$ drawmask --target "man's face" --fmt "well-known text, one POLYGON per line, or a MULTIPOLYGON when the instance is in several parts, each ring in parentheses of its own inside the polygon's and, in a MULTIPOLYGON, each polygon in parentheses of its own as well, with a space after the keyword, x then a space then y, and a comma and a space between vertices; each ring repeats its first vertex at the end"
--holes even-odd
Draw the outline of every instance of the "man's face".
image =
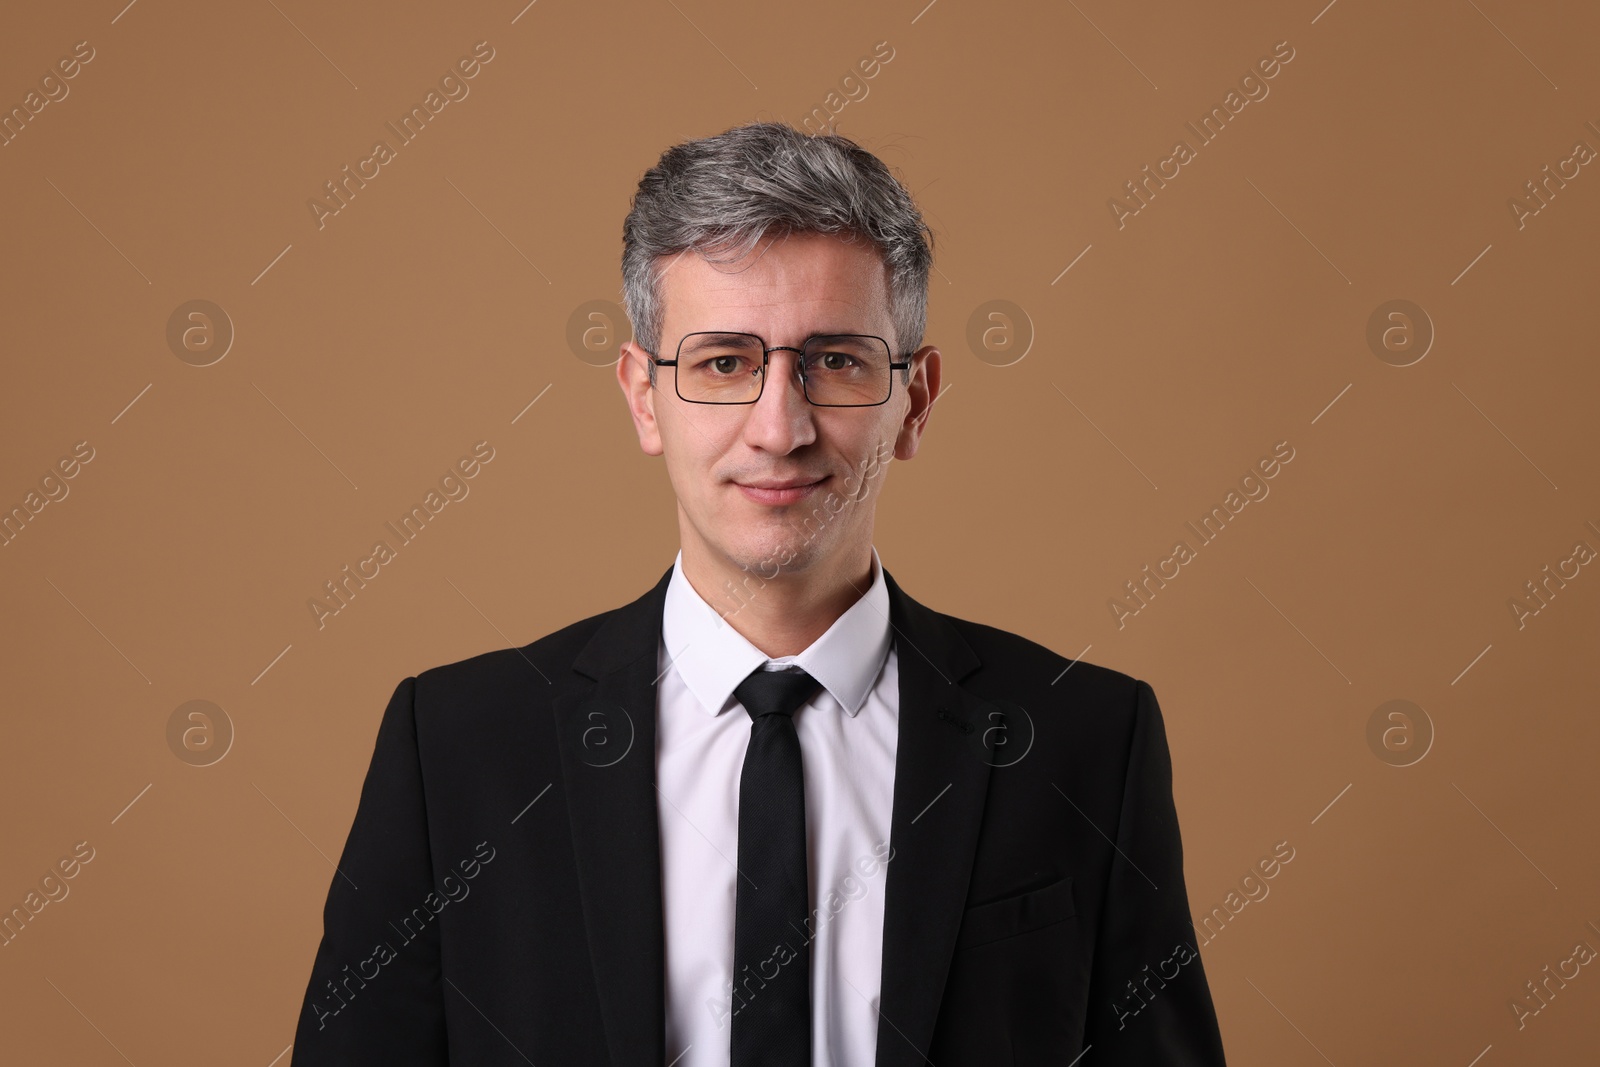
MULTIPOLYGON (((690 404, 676 396, 673 367, 657 368, 657 387, 650 388, 641 347, 626 344, 617 370, 644 452, 664 456, 678 503, 680 534, 685 556, 750 570, 769 580, 778 572, 800 573, 821 563, 853 568, 869 555, 875 507, 891 459, 912 459, 938 386, 939 352, 930 346, 915 353, 911 388, 896 369, 890 399, 883 405, 851 408, 815 407, 805 399, 796 369, 797 352, 772 352, 761 397, 751 405, 690 404), (745 488, 776 485, 811 485, 789 500, 745 488)), ((712 265, 692 252, 670 260, 662 281, 664 316, 657 357, 671 360, 683 335, 706 330, 758 334, 768 346, 802 346, 810 335, 843 333, 869 334, 888 339, 896 362, 905 359, 890 319, 886 268, 873 245, 826 235, 792 235, 763 240, 744 261, 712 265)))

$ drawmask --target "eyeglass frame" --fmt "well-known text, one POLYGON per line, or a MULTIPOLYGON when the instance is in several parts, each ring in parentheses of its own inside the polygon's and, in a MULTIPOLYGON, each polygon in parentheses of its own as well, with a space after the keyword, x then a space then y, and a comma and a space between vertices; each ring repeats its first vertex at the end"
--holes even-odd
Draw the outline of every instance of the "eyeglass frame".
POLYGON ((796 367, 802 383, 802 393, 808 404, 819 407, 854 408, 884 405, 893 397, 893 371, 910 369, 915 353, 905 353, 905 362, 896 362, 892 347, 886 339, 876 335, 845 333, 822 333, 809 335, 799 349, 789 345, 767 347, 764 337, 744 331, 726 331, 710 330, 690 332, 681 337, 673 360, 663 360, 639 346, 656 366, 669 366, 674 368, 674 390, 679 399, 689 403, 723 406, 738 406, 756 403, 764 393, 771 353, 777 351, 790 351, 797 354, 796 367), (855 404, 818 404, 810 399, 802 358, 805 345, 818 338, 833 338, 837 337, 862 337, 880 341, 889 355, 889 390, 885 397, 878 402, 855 404), (692 400, 682 396, 677 374, 683 344, 691 337, 703 335, 743 336, 754 338, 763 347, 763 356, 760 370, 761 382, 755 397, 740 401, 692 400))

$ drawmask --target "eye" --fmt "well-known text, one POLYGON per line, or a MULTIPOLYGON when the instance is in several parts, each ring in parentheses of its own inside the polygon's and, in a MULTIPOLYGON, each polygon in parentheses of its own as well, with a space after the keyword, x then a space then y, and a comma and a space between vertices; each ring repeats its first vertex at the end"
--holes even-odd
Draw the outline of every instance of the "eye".
POLYGON ((806 365, 809 372, 834 378, 857 377, 876 372, 881 364, 887 363, 887 352, 880 343, 872 339, 850 336, 837 336, 815 340, 807 353, 806 365))
POLYGON ((680 359, 685 360, 684 367, 700 378, 732 380, 743 374, 753 374, 762 361, 763 353, 760 341, 752 336, 737 334, 703 334, 690 336, 680 350, 680 359))
POLYGON ((820 360, 824 370, 847 370, 853 364, 857 362, 854 357, 847 353, 830 351, 821 353, 820 360))
POLYGON ((695 369, 718 377, 730 377, 738 374, 745 369, 742 365, 746 362, 745 357, 735 354, 724 354, 706 357, 695 364, 695 369))

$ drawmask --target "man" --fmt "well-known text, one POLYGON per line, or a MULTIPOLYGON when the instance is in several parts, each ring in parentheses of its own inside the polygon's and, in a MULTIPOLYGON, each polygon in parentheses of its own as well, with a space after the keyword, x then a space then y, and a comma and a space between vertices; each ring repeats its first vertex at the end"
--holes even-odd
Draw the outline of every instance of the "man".
POLYGON ((930 257, 926 227, 907 192, 878 159, 845 139, 763 122, 671 148, 642 179, 624 229, 623 289, 637 339, 623 346, 616 372, 644 453, 662 457, 677 497, 680 553, 644 596, 528 644, 425 671, 400 683, 385 713, 353 826, 327 899, 324 929, 294 1044, 294 1064, 581 1064, 668 1067, 1223 1064, 1221 1041, 1188 910, 1163 719, 1150 685, 1121 673, 1064 658, 1013 633, 934 612, 907 595, 881 564, 871 535, 889 465, 914 458, 940 388, 941 352, 921 343, 930 257))

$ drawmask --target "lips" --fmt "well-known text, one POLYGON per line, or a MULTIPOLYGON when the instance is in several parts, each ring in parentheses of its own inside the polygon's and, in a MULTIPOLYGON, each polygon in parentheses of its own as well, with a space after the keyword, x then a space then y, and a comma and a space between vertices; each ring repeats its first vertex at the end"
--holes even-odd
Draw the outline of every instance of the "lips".
POLYGON ((827 480, 827 475, 813 480, 789 479, 764 480, 753 483, 734 483, 746 497, 755 503, 770 506, 782 506, 796 503, 808 496, 827 480))
POLYGON ((804 478, 770 481, 758 481, 735 483, 747 488, 777 490, 798 488, 815 484, 821 481, 822 477, 804 478))

